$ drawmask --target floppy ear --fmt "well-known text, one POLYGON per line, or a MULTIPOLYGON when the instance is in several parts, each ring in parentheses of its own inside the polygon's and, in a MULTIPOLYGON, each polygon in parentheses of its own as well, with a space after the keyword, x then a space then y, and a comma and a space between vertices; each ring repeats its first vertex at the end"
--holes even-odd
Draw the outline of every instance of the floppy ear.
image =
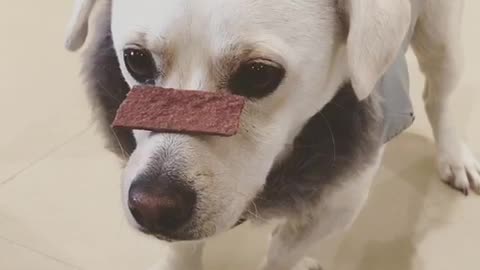
POLYGON ((67 28, 67 33, 65 41, 65 46, 68 50, 75 51, 79 49, 84 43, 86 39, 88 32, 88 22, 90 15, 97 0, 75 0, 74 9, 73 13, 67 28))
POLYGON ((347 53, 350 76, 354 90, 359 100, 368 97, 378 81, 395 60, 402 46, 410 27, 411 21, 411 11, 410 0, 345 0, 344 5, 344 9, 347 13, 349 21, 349 30, 347 40, 347 53))

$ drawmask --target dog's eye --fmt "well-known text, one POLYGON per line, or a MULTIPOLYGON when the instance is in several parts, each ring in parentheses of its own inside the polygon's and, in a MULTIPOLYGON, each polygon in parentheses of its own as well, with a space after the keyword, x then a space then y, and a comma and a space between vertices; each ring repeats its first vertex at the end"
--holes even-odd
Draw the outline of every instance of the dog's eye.
POLYGON ((155 64, 154 60, 150 52, 144 49, 129 48, 124 50, 124 60, 128 71, 134 79, 141 83, 152 84, 158 74, 155 64))
POLYGON ((279 86, 285 75, 285 71, 283 67, 273 62, 265 60, 254 60, 241 65, 230 79, 228 87, 233 93, 251 98, 262 98, 272 93, 279 86))

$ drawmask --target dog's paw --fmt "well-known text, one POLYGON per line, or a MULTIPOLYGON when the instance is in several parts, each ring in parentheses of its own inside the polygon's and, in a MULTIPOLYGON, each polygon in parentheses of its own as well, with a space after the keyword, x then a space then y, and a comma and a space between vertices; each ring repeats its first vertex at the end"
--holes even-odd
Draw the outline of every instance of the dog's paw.
POLYGON ((445 144, 439 148, 437 159, 438 167, 441 179, 450 186, 462 192, 463 194, 468 195, 470 188, 479 194, 480 194, 480 164, 466 145, 462 143, 445 144))
POLYGON ((318 262, 317 260, 307 257, 303 258, 292 270, 322 270, 322 268, 318 262))

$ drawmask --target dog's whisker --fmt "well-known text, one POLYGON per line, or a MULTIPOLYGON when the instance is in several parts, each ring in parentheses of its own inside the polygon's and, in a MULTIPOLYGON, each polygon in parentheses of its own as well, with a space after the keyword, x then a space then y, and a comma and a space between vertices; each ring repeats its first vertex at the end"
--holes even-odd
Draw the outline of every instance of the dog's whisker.
POLYGON ((124 148, 120 141, 120 140, 117 135, 115 131, 111 126, 110 128, 111 132, 114 137, 117 144, 118 144, 119 148, 120 149, 124 159, 127 160, 128 160, 130 156, 126 150, 124 148))
POLYGON ((116 102, 120 104, 123 100, 118 98, 115 94, 111 93, 108 87, 105 87, 105 86, 102 81, 98 80, 95 81, 98 85, 99 90, 101 90, 99 94, 105 94, 110 98, 114 100, 116 102))
POLYGON ((336 159, 336 143, 334 134, 330 124, 328 121, 328 120, 322 112, 320 112, 319 115, 324 119, 327 126, 329 130, 331 136, 333 149, 333 158, 332 162, 335 163, 336 159))
MULTIPOLYGON (((253 208, 254 208, 254 212, 248 208, 250 208, 250 205, 247 206, 245 210, 246 210, 246 212, 252 215, 257 219, 264 221, 268 220, 260 216, 260 214, 257 206, 255 202, 255 201, 252 200, 250 203, 253 208)), ((237 190, 233 190, 233 192, 250 200, 249 196, 237 190)))
POLYGON ((329 104, 335 105, 337 107, 344 110, 346 110, 348 109, 343 106, 335 102, 331 101, 329 104))
POLYGON ((252 213, 247 207, 247 212, 249 212, 249 213, 254 215, 255 218, 260 220, 264 222, 266 222, 269 220, 261 216, 257 206, 255 202, 256 201, 252 201, 252 206, 254 207, 255 211, 255 213, 252 213))
MULTIPOLYGON (((313 165, 320 163, 318 162, 322 162, 322 160, 319 160, 319 158, 331 156, 329 154, 321 153, 316 153, 314 154, 306 160, 303 160, 298 166, 299 169, 301 170, 308 169, 309 166, 315 166, 313 165)), ((354 159, 343 156, 338 156, 337 154, 336 159, 337 162, 341 161, 344 162, 354 161, 354 159)))

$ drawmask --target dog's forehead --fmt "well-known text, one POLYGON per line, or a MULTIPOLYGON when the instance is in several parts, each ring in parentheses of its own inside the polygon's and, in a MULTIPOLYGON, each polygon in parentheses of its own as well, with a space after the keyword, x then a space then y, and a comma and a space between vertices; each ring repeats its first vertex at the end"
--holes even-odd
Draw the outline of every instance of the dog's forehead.
POLYGON ((332 16, 334 7, 333 0, 320 0, 316 1, 306 0, 293 1, 289 0, 182 0, 169 1, 148 0, 113 0, 112 27, 116 40, 124 43, 134 39, 138 39, 140 34, 145 39, 167 39, 189 37, 196 35, 204 40, 221 38, 226 39, 241 39, 241 36, 259 32, 295 39, 299 36, 307 36, 307 31, 311 32, 310 28, 322 23, 329 22, 332 16))

